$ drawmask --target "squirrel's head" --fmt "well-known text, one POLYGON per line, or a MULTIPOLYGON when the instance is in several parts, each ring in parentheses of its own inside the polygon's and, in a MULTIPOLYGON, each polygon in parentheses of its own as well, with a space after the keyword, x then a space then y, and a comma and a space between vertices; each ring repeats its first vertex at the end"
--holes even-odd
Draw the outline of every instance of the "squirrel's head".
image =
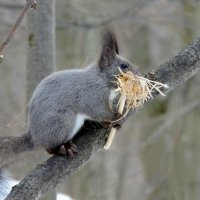
POLYGON ((105 29, 103 32, 102 36, 102 48, 100 56, 98 61, 98 65, 100 69, 101 72, 105 75, 107 80, 110 81, 111 81, 115 80, 114 76, 119 74, 119 68, 124 72, 130 71, 134 73, 134 74, 138 74, 138 70, 137 69, 134 65, 124 58, 119 55, 119 50, 115 34, 109 29, 105 29))

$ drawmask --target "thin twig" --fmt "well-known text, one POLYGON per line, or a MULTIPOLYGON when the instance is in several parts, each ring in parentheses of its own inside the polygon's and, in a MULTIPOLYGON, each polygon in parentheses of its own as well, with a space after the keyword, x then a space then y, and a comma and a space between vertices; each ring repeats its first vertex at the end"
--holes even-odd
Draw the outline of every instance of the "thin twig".
POLYGON ((15 23, 11 29, 9 33, 7 38, 6 39, 0 46, 0 62, 1 60, 3 57, 3 56, 2 52, 7 45, 10 41, 19 25, 21 24, 21 22, 25 15, 27 11, 31 8, 35 8, 36 6, 36 1, 34 0, 27 0, 25 5, 20 14, 15 23))

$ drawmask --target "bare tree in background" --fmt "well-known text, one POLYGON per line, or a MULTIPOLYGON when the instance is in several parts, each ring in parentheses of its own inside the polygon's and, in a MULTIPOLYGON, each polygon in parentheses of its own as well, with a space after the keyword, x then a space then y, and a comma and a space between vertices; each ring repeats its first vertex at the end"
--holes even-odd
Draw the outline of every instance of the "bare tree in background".
POLYGON ((28 40, 27 63, 27 102, 30 98, 34 90, 40 81, 45 77, 54 71, 55 67, 55 4, 55 0, 37 0, 37 9, 33 12, 29 12, 27 19, 28 40))
MULTIPOLYGON (((36 87, 41 80, 48 75, 54 71, 55 67, 55 0, 37 0, 37 9, 33 12, 28 12, 27 23, 28 38, 27 60, 26 75, 27 79, 26 98, 28 103, 36 87)), ((53 190, 46 194, 42 199, 45 200, 56 200, 56 192, 53 190)), ((33 162, 34 165, 34 161, 33 162)))

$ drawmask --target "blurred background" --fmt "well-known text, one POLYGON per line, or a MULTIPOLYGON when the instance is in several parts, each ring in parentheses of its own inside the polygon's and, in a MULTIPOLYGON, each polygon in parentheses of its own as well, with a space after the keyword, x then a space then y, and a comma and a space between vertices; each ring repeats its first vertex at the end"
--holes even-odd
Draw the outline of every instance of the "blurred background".
MULTIPOLYGON (((200 196, 200 91, 200 75, 198 74, 191 79, 171 92, 164 98, 159 98, 148 105, 126 123, 116 136, 110 151, 101 151, 75 174, 57 187, 56 191, 68 194, 74 199, 81 200, 199 200, 200 196)), ((56 70, 76 68, 83 68, 97 59, 100 48, 100 32, 104 25, 111 25, 116 33, 118 39, 121 54, 139 67, 140 72, 144 74, 157 67, 174 56, 200 35, 200 1, 196 0, 103 0, 58 0, 56 4, 56 70)), ((0 65, 0 136, 9 135, 20 135, 26 128, 26 106, 28 101, 26 93, 27 39, 26 18, 17 31, 13 39, 4 52, 5 59, 0 65)), ((25 1, 21 0, 0 0, 0 42, 4 40, 23 6, 25 1)), ((10 177, 20 180, 41 162, 50 157, 43 151, 38 151, 30 154, 19 162, 6 169, 4 173, 10 177)), ((52 195, 46 199, 54 199, 52 195)))

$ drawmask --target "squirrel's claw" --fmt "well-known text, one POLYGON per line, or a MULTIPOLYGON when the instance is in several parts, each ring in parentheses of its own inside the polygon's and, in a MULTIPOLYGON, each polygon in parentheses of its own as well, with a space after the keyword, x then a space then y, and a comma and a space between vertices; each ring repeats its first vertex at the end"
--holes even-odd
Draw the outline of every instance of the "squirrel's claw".
POLYGON ((66 151, 64 145, 61 145, 57 153, 59 155, 66 156, 66 151))
POLYGON ((78 149, 76 145, 70 140, 69 142, 68 140, 68 142, 64 144, 66 155, 70 158, 74 158, 75 154, 76 154, 78 153, 78 149))
POLYGON ((69 141, 66 143, 58 147, 54 148, 46 148, 46 151, 50 154, 55 154, 63 156, 68 156, 69 158, 73 158, 75 155, 76 154, 78 153, 78 149, 76 145, 70 140, 71 141, 69 141))

